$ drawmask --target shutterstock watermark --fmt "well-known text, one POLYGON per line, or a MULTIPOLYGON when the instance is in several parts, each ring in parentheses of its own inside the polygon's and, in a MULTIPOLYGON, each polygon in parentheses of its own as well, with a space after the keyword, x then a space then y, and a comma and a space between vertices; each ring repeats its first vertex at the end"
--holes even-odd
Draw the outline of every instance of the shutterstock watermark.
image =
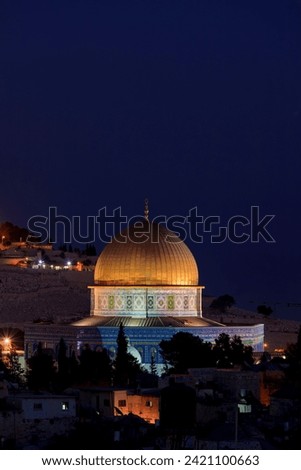
POLYGON ((51 206, 48 210, 48 216, 36 215, 31 217, 28 221, 27 226, 32 236, 36 237, 43 243, 51 242, 56 243, 63 240, 64 244, 78 243, 92 244, 99 241, 107 243, 114 239, 121 243, 126 243, 129 239, 135 243, 144 243, 149 240, 154 243, 159 242, 159 224, 164 226, 170 231, 166 231, 166 240, 171 243, 179 243, 179 238, 184 241, 188 239, 195 243, 210 243, 219 244, 228 241, 236 244, 255 243, 263 242, 268 243, 276 243, 268 228, 276 215, 269 214, 261 215, 259 206, 251 206, 248 215, 234 215, 224 221, 219 215, 204 216, 199 214, 197 207, 190 208, 187 215, 174 215, 170 216, 160 215, 154 218, 148 224, 148 215, 139 215, 129 218, 122 213, 121 207, 117 207, 110 213, 106 207, 99 209, 97 215, 90 215, 84 218, 78 215, 70 217, 59 213, 57 207, 51 206), (130 231, 123 232, 128 227, 132 227, 130 231), (170 232, 175 233, 177 237, 173 236, 170 232))

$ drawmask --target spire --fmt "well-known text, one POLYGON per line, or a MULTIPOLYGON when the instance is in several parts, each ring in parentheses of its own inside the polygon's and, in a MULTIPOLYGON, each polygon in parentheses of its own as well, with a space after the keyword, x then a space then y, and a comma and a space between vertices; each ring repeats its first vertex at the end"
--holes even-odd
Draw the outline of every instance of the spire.
POLYGON ((147 221, 149 220, 149 214, 148 199, 146 198, 144 202, 145 203, 144 208, 144 216, 147 221))

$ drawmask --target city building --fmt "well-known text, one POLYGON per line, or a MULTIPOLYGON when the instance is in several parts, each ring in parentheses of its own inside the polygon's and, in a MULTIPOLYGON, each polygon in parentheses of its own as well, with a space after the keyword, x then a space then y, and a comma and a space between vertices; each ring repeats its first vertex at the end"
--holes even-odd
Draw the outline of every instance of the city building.
POLYGON ((149 423, 154 424, 159 421, 159 408, 160 392, 156 389, 135 389, 131 390, 125 389, 120 389, 112 387, 95 387, 87 387, 79 389, 79 400, 82 412, 89 416, 93 416, 93 412, 102 417, 109 418, 126 415, 130 413, 135 414, 149 423))

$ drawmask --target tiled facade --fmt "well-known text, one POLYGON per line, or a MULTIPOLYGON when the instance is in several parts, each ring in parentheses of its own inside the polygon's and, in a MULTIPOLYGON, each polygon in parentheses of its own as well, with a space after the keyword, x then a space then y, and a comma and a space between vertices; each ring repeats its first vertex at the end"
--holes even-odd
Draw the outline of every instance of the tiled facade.
MULTIPOLYGON (((163 365, 162 358, 159 352, 159 343, 163 340, 168 340, 175 334, 181 331, 190 333, 199 336, 205 341, 213 343, 216 338, 222 333, 227 333, 231 338, 235 335, 240 336, 244 344, 252 346, 254 351, 263 351, 264 335, 264 325, 258 324, 256 325, 232 326, 227 327, 223 326, 202 326, 188 327, 190 326, 176 327, 172 326, 152 327, 131 326, 125 327, 125 333, 128 339, 130 346, 136 357, 140 356, 142 364, 150 364, 152 355, 159 366, 163 365)), ((61 338, 64 337, 70 351, 74 350, 79 354, 81 349, 85 344, 89 344, 92 348, 105 347, 112 358, 115 356, 117 347, 116 341, 119 329, 117 326, 97 326, 83 327, 71 325, 62 329, 59 328, 55 325, 49 325, 43 328, 41 325, 30 325, 25 330, 26 355, 29 357, 37 347, 40 340, 43 338, 43 346, 56 352, 61 338)))
POLYGON ((91 286, 91 315, 101 316, 106 315, 110 316, 114 315, 128 315, 140 317, 145 317, 147 313, 149 317, 161 315, 176 316, 202 316, 202 294, 201 296, 202 287, 172 287, 158 288, 152 287, 148 288, 144 287, 132 287, 128 288, 91 286))

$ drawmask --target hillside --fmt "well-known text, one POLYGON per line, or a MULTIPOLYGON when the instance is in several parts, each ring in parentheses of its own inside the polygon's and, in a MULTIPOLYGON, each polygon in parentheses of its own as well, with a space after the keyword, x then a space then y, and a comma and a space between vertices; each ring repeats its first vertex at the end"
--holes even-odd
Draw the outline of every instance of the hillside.
POLYGON ((73 318, 81 316, 89 315, 90 293, 87 286, 93 283, 93 272, 83 271, 85 272, 43 270, 24 269, 8 266, 0 266, 0 323, 5 323, 9 322, 20 323, 42 319, 56 321, 61 318, 73 318))
POLYGON ((256 312, 243 309, 233 306, 228 312, 223 314, 212 311, 209 306, 213 298, 205 297, 204 300, 204 304, 203 315, 208 318, 221 322, 227 325, 258 323, 264 323, 265 327, 265 338, 266 350, 273 351, 276 349, 285 349, 288 344, 295 343, 297 340, 298 331, 301 324, 301 321, 287 320, 276 318, 273 314, 267 318, 263 315, 256 312))

